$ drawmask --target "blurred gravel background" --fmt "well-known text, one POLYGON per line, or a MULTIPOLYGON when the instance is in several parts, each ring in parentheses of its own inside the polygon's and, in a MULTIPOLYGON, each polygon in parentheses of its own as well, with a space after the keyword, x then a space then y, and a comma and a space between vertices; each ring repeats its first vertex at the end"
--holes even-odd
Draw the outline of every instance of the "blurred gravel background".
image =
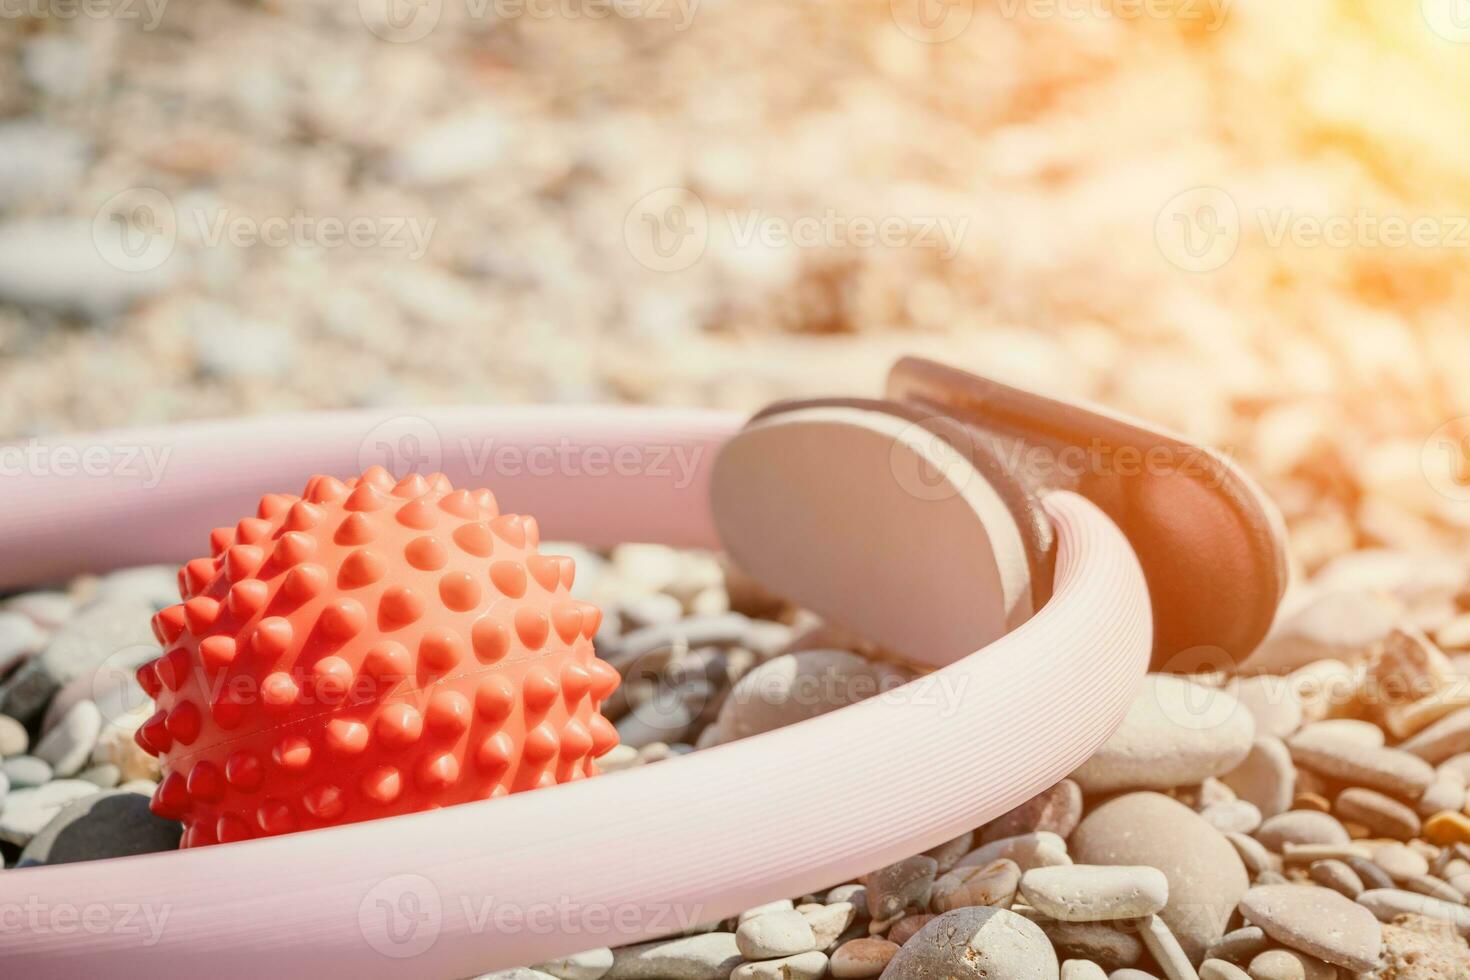
POLYGON ((382 403, 628 401, 754 408, 775 397, 806 393, 874 393, 895 354, 918 351, 1033 387, 1088 397, 1167 423, 1240 456, 1288 512, 1296 555, 1308 569, 1355 547, 1452 548, 1470 527, 1463 416, 1469 415, 1470 173, 1470 34, 1438 0, 1371 4, 1339 0, 1173 0, 1112 6, 1099 0, 702 0, 647 0, 610 7, 564 0, 395 0, 262 2, 6 0, 0 33, 0 437, 205 416, 382 403), (863 241, 863 223, 901 228, 898 241, 863 241), (331 239, 333 221, 362 232, 348 245, 331 239))

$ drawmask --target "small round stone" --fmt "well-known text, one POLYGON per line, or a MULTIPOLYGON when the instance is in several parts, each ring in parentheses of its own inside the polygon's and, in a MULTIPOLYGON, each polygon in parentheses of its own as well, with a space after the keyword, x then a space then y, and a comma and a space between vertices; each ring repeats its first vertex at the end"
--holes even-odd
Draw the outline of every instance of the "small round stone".
POLYGON ((19 755, 5 759, 0 765, 0 772, 6 776, 12 789, 36 787, 43 785, 52 779, 53 773, 51 766, 43 760, 31 755, 19 755))
POLYGON ((52 781, 37 787, 11 790, 6 796, 4 809, 0 813, 0 840, 23 847, 55 818, 68 803, 100 792, 97 786, 86 781, 65 779, 52 781))
POLYGON ((1004 838, 1040 831, 1049 831, 1065 839, 1074 830, 1083 813, 1083 798, 1081 788, 1073 781, 1067 778, 993 821, 982 829, 979 840, 981 844, 1004 838))
POLYGON ((1228 961, 1220 959, 1206 959, 1201 965, 1199 971, 1199 980, 1253 980, 1248 973, 1228 961))
POLYGON ((545 963, 536 965, 535 969, 561 980, 598 980, 612 969, 613 961, 613 954, 611 949, 604 947, 585 951, 545 963))
POLYGON ((730 980, 819 980, 827 974, 829 962, 827 955, 817 950, 778 959, 746 963, 739 966, 730 974, 730 980))
POLYGON ((1309 869, 1309 875, 1314 883, 1329 888, 1350 899, 1355 899, 1364 889, 1363 882, 1357 873, 1347 864, 1340 860, 1329 859, 1313 862, 1309 869))
POLYGON ((1264 952, 1253 959, 1249 966, 1249 976, 1254 980, 1336 980, 1337 970, 1321 961, 1292 950, 1277 949, 1264 952))
POLYGON ((866 880, 868 906, 873 919, 882 922, 894 920, 910 909, 922 911, 928 908, 937 872, 937 862, 932 858, 920 855, 893 864, 869 874, 866 880))
POLYGON ((1221 777, 1222 781, 1237 794, 1238 798, 1254 804, 1266 819, 1286 811, 1291 807, 1296 785, 1296 770, 1289 751, 1281 740, 1268 736, 1257 736, 1247 757, 1236 767, 1221 777))
POLYGON ((43 736, 36 745, 34 754, 51 765, 57 777, 70 777, 80 771, 89 759, 102 728, 103 719, 99 707, 92 700, 80 700, 73 705, 52 729, 43 736))
POLYGON ((1143 955, 1142 944, 1135 935, 1131 924, 1097 923, 1068 923, 1045 919, 1038 923, 1052 943, 1059 956, 1093 961, 1108 969, 1116 969, 1136 964, 1143 955))
POLYGON ((1237 799, 1213 804, 1200 811, 1201 817, 1212 826, 1224 833, 1252 833, 1259 828, 1263 820, 1261 812, 1256 805, 1246 800, 1237 799))
POLYGON ((1394 879, 1399 880, 1410 878, 1428 873, 1428 861, 1424 856, 1412 848, 1402 844, 1387 844, 1375 848, 1372 855, 1372 862, 1394 879))
POLYGON ((778 959, 816 949, 815 933, 807 919, 793 909, 780 909, 753 917, 740 924, 736 932, 737 948, 746 960, 778 959))
POLYGON ((1261 843, 1276 853, 1284 853, 1286 844, 1312 844, 1345 845, 1352 839, 1340 822, 1328 814, 1310 810, 1292 810, 1265 820, 1254 836, 1261 843))
POLYGON ((913 980, 930 977, 958 980, 1058 980, 1060 971, 1056 954, 1042 929, 1028 919, 1007 910, 989 907, 976 907, 957 910, 936 917, 900 948, 881 976, 886 980, 913 980))
POLYGON ((888 940, 875 938, 859 938, 843 944, 832 954, 829 968, 833 978, 840 980, 847 978, 867 978, 880 976, 889 963, 900 949, 899 945, 888 940))
POLYGON ((1413 809, 1398 801, 1374 790, 1358 787, 1350 787, 1339 794, 1333 805, 1334 813, 1344 821, 1357 824, 1365 828, 1374 836, 1408 840, 1417 836, 1421 828, 1420 819, 1413 809))
POLYGON ((1060 980, 1107 980, 1107 975, 1102 967, 1095 963, 1085 960, 1067 960, 1062 963, 1060 980))
POLYGON ((964 866, 947 873, 935 881, 929 905, 936 914, 970 906, 989 906, 1010 907, 1021 882, 1021 871, 1014 861, 1002 858, 982 866, 964 866))

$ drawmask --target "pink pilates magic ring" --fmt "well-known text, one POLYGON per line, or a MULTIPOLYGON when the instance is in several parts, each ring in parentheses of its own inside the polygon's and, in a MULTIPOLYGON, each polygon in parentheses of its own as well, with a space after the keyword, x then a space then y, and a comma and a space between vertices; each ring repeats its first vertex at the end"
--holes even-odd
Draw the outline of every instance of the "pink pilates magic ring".
MULTIPOLYGON (((385 434, 416 433, 415 449, 458 484, 489 483, 506 509, 535 513, 546 537, 600 544, 641 540, 707 548, 765 522, 783 539, 767 549, 743 540, 731 550, 757 573, 794 586, 795 598, 871 629, 935 670, 905 687, 808 721, 639 769, 440 810, 208 848, 0 873, 0 908, 152 908, 158 929, 35 929, 25 915, 0 917, 0 957, 17 976, 64 977, 99 971, 118 977, 462 976, 660 936, 770 900, 824 889, 947 840, 1016 806, 1066 775, 1089 756, 1121 719, 1148 664, 1153 636, 1148 587, 1130 540, 1098 506, 1073 491, 1033 485, 1030 509, 962 480, 955 495, 919 490, 948 508, 935 526, 898 534, 878 507, 906 507, 916 493, 821 514, 816 486, 836 468, 851 482, 828 491, 862 500, 880 462, 902 483, 909 450, 930 459, 935 445, 874 415, 873 406, 812 413, 808 405, 745 425, 731 414, 653 409, 481 408, 335 413, 112 432, 49 442, 113 455, 148 446, 167 460, 149 486, 135 475, 27 475, 10 481, 0 526, 5 585, 53 580, 74 572, 187 557, 200 533, 245 511, 263 489, 298 485, 312 472, 350 473, 385 458, 374 448, 385 434), (869 592, 856 604, 780 580, 802 534, 822 548, 843 540, 869 541, 875 578, 832 567, 831 574, 869 592), (946 551, 944 528, 982 521, 974 546, 946 551), (915 602, 935 596, 919 619, 953 613, 964 629, 928 622, 906 629, 915 602), (978 549, 992 557, 958 577, 943 566, 978 549), (789 454, 811 442, 803 458, 831 456, 820 472, 789 454), (904 559, 917 545, 943 557, 927 564, 904 559), (908 590, 881 575, 934 578, 908 590), (1036 567, 1045 567, 1048 582, 1026 587, 1036 567), (556 464, 528 465, 549 446, 556 464), (1045 565, 1038 566, 1033 539, 1045 541, 1045 565)), ((820 549, 802 558, 808 577, 824 571, 820 549)), ((923 526, 923 509, 899 517, 923 526)))

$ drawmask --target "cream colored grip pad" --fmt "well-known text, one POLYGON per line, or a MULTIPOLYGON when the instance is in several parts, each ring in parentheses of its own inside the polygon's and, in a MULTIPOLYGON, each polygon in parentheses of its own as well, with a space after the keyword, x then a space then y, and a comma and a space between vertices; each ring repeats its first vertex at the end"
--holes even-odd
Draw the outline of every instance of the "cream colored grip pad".
POLYGON ((920 424, 878 410, 825 405, 759 417, 722 447, 711 477, 712 513, 721 538, 735 562, 767 587, 917 663, 938 666, 983 647, 1025 621, 1033 613, 1028 560, 1020 529, 997 491, 959 451, 920 424))

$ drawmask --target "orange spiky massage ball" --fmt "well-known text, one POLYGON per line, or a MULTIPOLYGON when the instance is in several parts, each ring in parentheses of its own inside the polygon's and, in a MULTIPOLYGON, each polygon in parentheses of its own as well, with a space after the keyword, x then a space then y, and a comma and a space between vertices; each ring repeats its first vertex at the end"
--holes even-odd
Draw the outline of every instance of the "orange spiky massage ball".
POLYGON ((158 612, 152 624, 165 653, 138 670, 138 679, 159 709, 137 732, 138 744, 160 759, 163 777, 152 802, 154 813, 184 822, 183 847, 228 842, 407 813, 547 786, 597 774, 594 759, 618 743, 615 730, 598 709, 620 681, 617 672, 594 654, 592 640, 602 616, 595 606, 571 597, 573 559, 538 553, 538 527, 532 517, 500 513, 490 490, 455 490, 442 474, 396 480, 379 466, 345 482, 324 475, 311 478, 301 496, 266 494, 256 516, 211 533, 211 557, 192 560, 180 570, 181 603, 158 612))

